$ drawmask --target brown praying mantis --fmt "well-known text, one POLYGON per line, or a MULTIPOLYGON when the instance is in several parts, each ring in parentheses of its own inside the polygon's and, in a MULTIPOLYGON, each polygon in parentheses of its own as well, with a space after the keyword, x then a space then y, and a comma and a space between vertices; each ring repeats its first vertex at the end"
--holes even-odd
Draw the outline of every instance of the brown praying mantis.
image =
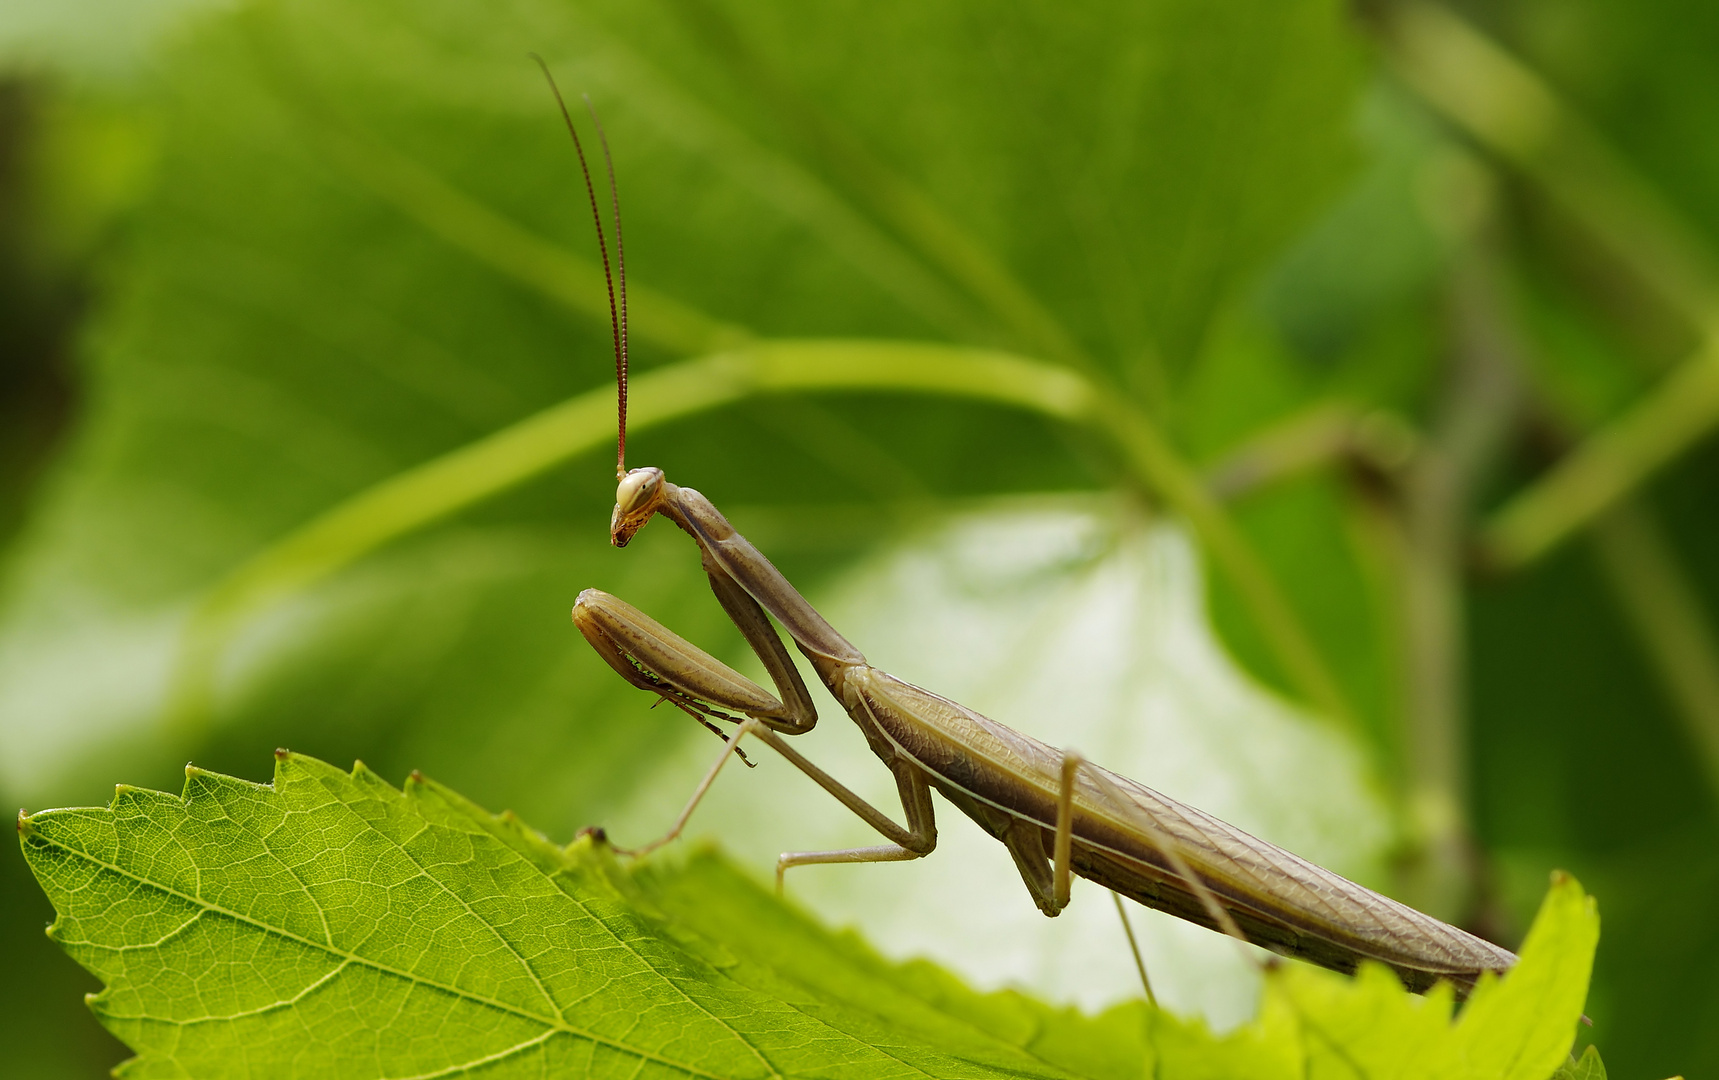
POLYGON ((696 542, 714 595, 764 666, 776 690, 773 694, 622 600, 593 588, 579 594, 571 619, 598 654, 626 681, 686 712, 726 741, 669 833, 633 853, 642 854, 676 838, 728 759, 748 736, 767 744, 881 834, 886 844, 780 856, 776 882, 792 867, 817 864, 899 861, 929 856, 936 844, 933 790, 1004 844, 1039 910, 1054 917, 1069 904, 1071 877, 1077 875, 1145 905, 1283 954, 1349 973, 1365 958, 1385 963, 1418 992, 1445 978, 1465 994, 1486 971, 1504 971, 1516 962, 1513 953, 1355 883, 1067 751, 1052 748, 955 702, 881 671, 828 623, 777 569, 699 491, 671 484, 657 467, 626 469, 627 338, 625 270, 613 166, 600 122, 596 125, 607 165, 616 238, 615 274, 611 275, 601 211, 575 126, 557 89, 556 98, 580 157, 609 288, 618 393, 617 497, 611 523, 611 543, 623 548, 653 516, 664 516, 696 542), (782 627, 894 777, 905 823, 897 822, 803 757, 785 738, 812 731, 818 714, 804 680, 770 619, 782 627))

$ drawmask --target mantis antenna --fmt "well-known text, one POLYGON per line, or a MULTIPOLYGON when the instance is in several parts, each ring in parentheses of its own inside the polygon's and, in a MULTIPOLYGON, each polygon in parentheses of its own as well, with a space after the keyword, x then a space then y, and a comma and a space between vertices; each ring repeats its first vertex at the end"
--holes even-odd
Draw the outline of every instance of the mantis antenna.
POLYGON ((617 397, 617 480, 626 475, 625 465, 628 371, 628 341, 626 283, 620 213, 614 167, 604 131, 588 95, 583 98, 598 134, 605 162, 611 197, 616 245, 616 273, 612 274, 600 208, 583 148, 565 101, 546 63, 540 55, 534 52, 529 54, 545 75, 576 149, 594 218, 611 309, 611 321, 616 367, 617 397), (619 280, 618 304, 616 282, 617 276, 619 280))
MULTIPOLYGON (((604 130, 588 95, 582 96, 598 136, 604 158, 610 191, 616 245, 614 274, 611 269, 599 203, 580 139, 564 99, 545 61, 533 51, 530 56, 542 70, 553 94, 577 153, 594 220, 609 298, 616 367, 617 405, 617 481, 626 478, 625 456, 628 389, 628 331, 626 281, 621 219, 613 161, 604 130)), ((659 701, 669 701, 719 737, 727 737, 705 714, 734 719, 714 710, 701 710, 678 697, 662 696, 659 701)), ((751 768, 755 764, 737 747, 734 753, 751 768)))

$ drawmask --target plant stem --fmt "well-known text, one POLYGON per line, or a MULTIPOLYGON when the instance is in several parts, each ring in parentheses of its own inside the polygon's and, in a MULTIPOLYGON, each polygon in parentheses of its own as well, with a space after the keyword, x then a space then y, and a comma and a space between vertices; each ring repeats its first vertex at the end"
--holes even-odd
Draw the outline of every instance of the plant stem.
POLYGON ((1651 475, 1710 434, 1719 422, 1719 338, 1715 338, 1671 373, 1655 389, 1571 451, 1541 479, 1494 514, 1480 536, 1486 559, 1499 569, 1512 570, 1531 564, 1641 486, 1651 475))
MULTIPOLYGON (((592 319, 598 325, 608 326, 610 315, 602 266, 542 238, 449 184, 428 168, 372 139, 328 121, 312 125, 315 136, 347 174, 435 236, 499 273, 592 319)), ((753 335, 745 328, 716 319, 634 280, 628 283, 633 338, 682 354, 697 354, 741 343, 753 335)))
POLYGON ((1394 69, 1425 101, 1497 156, 1517 169, 1590 233, 1659 300, 1688 321, 1703 342, 1671 375, 1495 514, 1482 533, 1483 550, 1498 568, 1515 569, 1537 560, 1719 426, 1719 270, 1691 227, 1534 73, 1442 6, 1410 1, 1390 6, 1383 33, 1394 69))
POLYGON ((1206 485, 1219 500, 1231 502, 1281 482, 1333 465, 1349 456, 1355 448, 1355 434, 1359 421, 1356 408, 1346 402, 1322 401, 1252 435, 1205 470, 1206 485))
MULTIPOLYGON (((1116 444, 1136 475, 1190 523, 1243 596, 1289 680, 1327 717, 1350 724, 1354 715, 1276 583, 1199 479, 1119 393, 1107 393, 1065 368, 998 352, 943 345, 868 341, 816 340, 764 342, 646 373, 634 381, 632 425, 637 431, 761 394, 829 390, 870 390, 951 395, 1003 404, 1098 428, 1116 444)), ((257 611, 334 573, 378 548, 518 485, 611 438, 612 391, 606 387, 588 392, 354 494, 260 552, 212 588, 196 607, 188 625, 173 683, 171 709, 183 722, 200 723, 208 715, 216 670, 233 631, 257 611)))
POLYGON ((1637 501, 1621 502, 1596 521, 1590 533, 1603 575, 1666 689, 1714 797, 1719 800, 1719 638, 1695 598, 1696 592, 1650 512, 1637 501))
POLYGON ((1286 677, 1310 703, 1341 726, 1353 728, 1359 721, 1276 582, 1198 474, 1179 459, 1157 431, 1117 392, 1095 394, 1092 403, 1095 419, 1124 454, 1136 473, 1192 526, 1242 596, 1286 677))
POLYGON ((1412 0, 1390 5, 1384 37, 1393 69, 1423 100, 1489 151, 1522 173, 1602 243, 1609 252, 1660 299, 1705 333, 1719 329, 1719 269, 1694 228, 1535 73, 1443 6, 1412 0))
POLYGON ((1513 347, 1498 297, 1500 287, 1486 236, 1478 235, 1455 268, 1452 299, 1453 365, 1427 439, 1403 477, 1401 651, 1403 659, 1402 759, 1411 831, 1419 849, 1409 888, 1422 907, 1455 919, 1469 908, 1474 877, 1472 833, 1467 809, 1469 801, 1463 585, 1465 546, 1473 519, 1476 488, 1496 460, 1518 410, 1520 391, 1513 347))

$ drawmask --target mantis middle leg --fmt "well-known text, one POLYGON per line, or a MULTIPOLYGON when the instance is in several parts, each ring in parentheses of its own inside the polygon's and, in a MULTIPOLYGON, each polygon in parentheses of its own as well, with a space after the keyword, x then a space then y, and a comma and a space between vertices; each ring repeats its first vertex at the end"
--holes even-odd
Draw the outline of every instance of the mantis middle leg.
POLYGON ((1133 822, 1165 858, 1173 872, 1185 882, 1221 931, 1247 945, 1248 941, 1231 915, 1189 865, 1174 837, 1157 822, 1150 813, 1130 799, 1098 768, 1073 751, 1065 751, 1062 763, 1053 848, 1053 894, 1058 910, 1068 902, 1071 884, 1074 799, 1077 777, 1083 773, 1110 797, 1113 805, 1128 808, 1133 822))

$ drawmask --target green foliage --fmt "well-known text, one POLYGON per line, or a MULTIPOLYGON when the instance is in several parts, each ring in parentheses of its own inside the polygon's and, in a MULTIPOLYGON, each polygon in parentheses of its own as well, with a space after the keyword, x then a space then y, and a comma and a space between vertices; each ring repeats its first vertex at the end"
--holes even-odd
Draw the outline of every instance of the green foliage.
POLYGON ((1564 1063, 1554 1075, 1555 1080, 1606 1080, 1607 1072, 1596 1048, 1590 1045, 1584 1051, 1580 1058, 1564 1063))
POLYGON ((1481 986, 1453 1023, 1448 988, 1422 998, 1407 994, 1385 968, 1368 966, 1355 981, 1297 966, 1275 971, 1260 1021, 1225 1037, 1138 1003, 1092 1018, 1013 994, 977 995, 929 964, 889 965, 852 937, 830 934, 708 853, 679 866, 626 870, 587 839, 558 849, 511 815, 491 816, 438 784, 414 777, 400 793, 360 764, 351 774, 282 750, 271 786, 189 768, 183 797, 122 786, 107 809, 51 810, 19 819, 24 854, 61 915, 49 933, 107 985, 92 1001, 98 1017, 140 1053, 120 1074, 133 1077, 216 1076, 238 1071, 275 1076, 519 1075, 714 1076, 1142 1077, 1492 1077, 1539 1080, 1561 1066, 1581 1008, 1599 927, 1593 904, 1570 879, 1556 882, 1513 972, 1481 986))
MULTIPOLYGON (((643 376, 633 456, 707 492, 869 656, 1020 728, 1098 759, 1426 909, 1517 941, 1551 868, 1569 867, 1607 901, 1608 935, 1589 1007, 1614 1068, 1634 1076, 1718 1071, 1719 681, 1713 449, 1686 420, 1661 474, 1632 465, 1634 505, 1664 542, 1577 542, 1498 578, 1471 574, 1492 513, 1541 485, 1547 459, 1633 412, 1709 330, 1719 212, 1717 9, 1693 0, 1456 2, 1524 76, 1503 85, 1458 62, 1443 85, 1405 78, 1403 56, 1433 44, 1390 29, 1415 3, 1315 0, 741 3, 719 0, 513 0, 487 5, 315 0, 14 0, 1 7, 0 188, 0 366, 0 799, 35 806, 99 801, 114 778, 167 788, 186 758, 244 775, 267 745, 432 772, 486 805, 511 805, 558 839, 597 821, 629 839, 661 828, 710 752, 692 725, 645 704, 577 643, 564 612, 581 587, 610 589, 734 663, 742 661, 684 538, 652 529, 624 554, 602 543, 610 503, 608 314, 570 149, 527 51, 543 52, 568 91, 592 93, 616 153, 633 279, 634 357, 643 376), (77 423, 50 464, 42 398, 14 395, 12 322, 71 320, 78 332, 42 344, 47 361, 77 360, 77 423), (969 533, 1019 541, 1040 513, 1105 539, 1076 549, 955 543, 969 533), (794 380, 700 382, 701 361, 742 352, 785 360, 794 380), (1001 353, 1029 374, 1005 387, 972 361, 1001 353), (1117 414, 1065 408, 1071 380, 1117 414), (1194 539, 1181 562, 1139 556, 1194 539), (1478 132, 1448 105, 1480 101, 1478 132)), ((946 819, 938 859, 808 881, 799 896, 825 918, 858 919, 892 956, 961 946, 984 962, 989 927, 1031 924, 1015 968, 961 970, 986 986, 1017 978, 1094 1004, 1126 972, 1046 958, 1101 955, 1115 931, 1074 911, 1046 927, 1017 889, 973 885, 1008 862, 946 819)), ((0 1042, 22 1075, 86 1073, 115 1051, 78 1004, 79 973, 36 935, 45 902, 14 863, 0 876, 0 1042)), ((698 820, 745 866, 820 831, 824 800, 764 765, 747 785, 728 777, 698 820)), ((1256 987, 1228 950, 1151 922, 1140 927, 1169 1000, 1233 1020, 1256 987)), ((886 778, 833 716, 807 750, 863 785, 886 778)))
MULTIPOLYGON (((1349 115, 1364 80, 1363 51, 1333 0, 1240 3, 1216 14, 1195 0, 1013 8, 567 3, 527 0, 486 8, 293 0, 287 4, 183 5, 141 65, 113 60, 119 18, 55 3, 10 6, 9 50, 76 74, 66 122, 119 115, 127 168, 107 168, 96 152, 47 163, 83 182, 45 184, 123 213, 123 232, 100 253, 101 299, 81 340, 88 395, 78 432, 9 558, 0 634, 0 791, 27 805, 95 800, 115 775, 160 787, 187 757, 243 773, 259 745, 295 745, 401 772, 422 766, 488 803, 513 805, 556 836, 680 793, 646 778, 698 731, 644 704, 578 645, 564 614, 579 589, 598 584, 735 660, 694 558, 656 530, 619 558, 602 543, 611 492, 606 401, 563 454, 505 491, 497 480, 309 591, 290 574, 264 582, 268 600, 219 634, 206 708, 175 709, 189 620, 257 555, 275 551, 304 524, 583 392, 608 398, 608 319, 572 155, 528 50, 544 54, 567 90, 593 94, 617 155, 633 292, 634 358, 641 373, 745 340, 809 337, 1003 349, 1130 387, 1124 400, 1198 426, 1173 392, 1237 297, 1355 165, 1349 115)), ((637 429, 633 454, 712 495, 810 593, 937 506, 1001 495, 1138 486, 1114 450, 1034 415, 883 385, 864 393, 776 393, 694 401, 680 422, 637 429)), ((1376 798, 1366 809, 1364 867, 1389 830, 1376 798)), ((1333 755, 1347 791, 1370 785, 1352 750, 1333 755)), ((1056 644, 1048 621, 1022 647, 1056 644)), ((870 634, 865 649, 892 653, 890 635, 870 634)), ((1281 680, 1268 647, 1254 666, 1281 680)), ((910 896, 899 878, 869 888, 910 896)), ((1226 668, 1231 697, 1249 688, 1226 668)))
MULTIPOLYGON (((1333 2, 1241 3, 1214 21, 1192 0, 1091 9, 1075 21, 1054 5, 968 19, 954 8, 820 10, 539 2, 480 9, 306 1, 189 19, 127 95, 154 161, 89 352, 93 391, 82 434, 18 550, 1 636, 9 645, 0 692, 0 783, 29 802, 86 773, 94 745, 164 765, 207 744, 206 730, 166 719, 187 609, 316 514, 609 379, 606 310, 570 153, 527 49, 541 51, 570 89, 592 92, 618 154, 634 295, 634 359, 645 368, 755 334, 990 344, 1099 371, 1151 398, 1196 357, 1216 315, 1344 175, 1360 56, 1333 2), (102 679, 64 679, 101 656, 102 679)), ((575 718, 610 714, 623 695, 593 664, 568 664, 547 617, 597 577, 693 636, 713 622, 678 560, 604 564, 600 538, 610 488, 601 454, 583 451, 565 477, 456 506, 458 526, 386 550, 275 633, 220 644, 249 664, 220 670, 214 712, 251 730, 299 730, 314 711, 317 745, 358 753, 386 741, 411 765, 447 762, 461 785, 513 799, 558 828, 580 825, 601 802, 567 803, 637 757, 638 740, 595 735, 575 718), (520 758, 556 765, 534 778, 512 773, 520 758), (385 627, 388 647, 350 650, 385 627), (440 660, 463 655, 457 680, 440 660)), ((638 438, 635 450, 732 506, 758 503, 813 522, 848 499, 877 512, 926 499, 1107 485, 1119 471, 1113 456, 1078 453, 1044 423, 977 406, 877 398, 873 390, 820 423, 801 397, 769 397, 638 438)), ((585 427, 583 448, 607 441, 603 427, 585 427)))

